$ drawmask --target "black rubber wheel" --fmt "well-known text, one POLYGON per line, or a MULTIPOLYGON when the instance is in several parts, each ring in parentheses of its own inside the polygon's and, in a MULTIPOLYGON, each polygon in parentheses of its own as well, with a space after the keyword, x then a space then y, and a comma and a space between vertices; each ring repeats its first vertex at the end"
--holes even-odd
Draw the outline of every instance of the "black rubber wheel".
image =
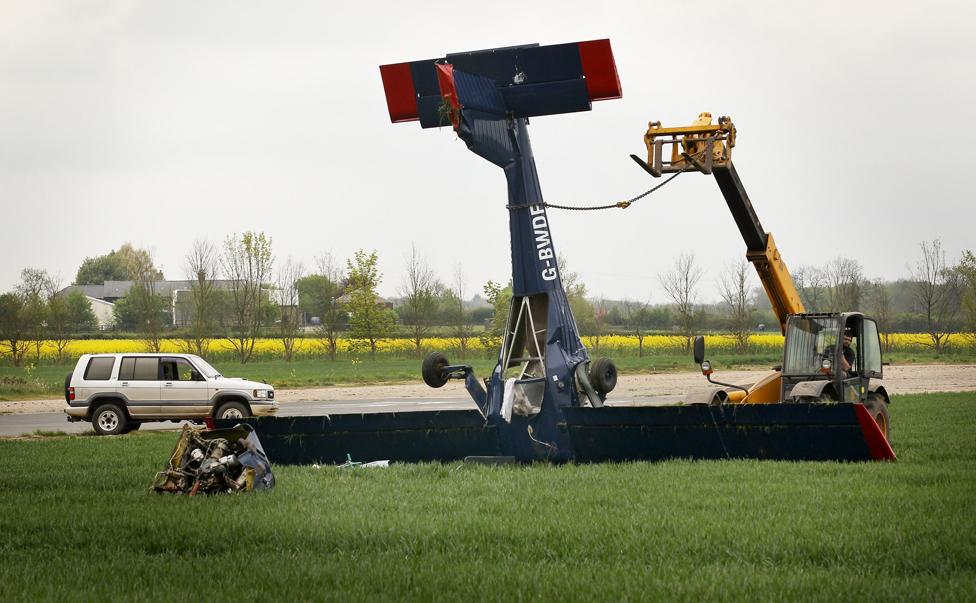
POLYGON ((127 432, 129 422, 125 411, 119 406, 115 404, 103 404, 96 409, 92 416, 92 424, 95 432, 99 435, 120 435, 127 432))
POLYGON ((612 360, 605 357, 599 357, 590 365, 589 376, 591 384, 599 393, 606 394, 610 392, 615 388, 617 381, 617 370, 612 360))
POLYGON ((870 393, 864 404, 871 416, 879 426, 889 443, 891 442, 891 426, 888 405, 883 396, 877 393, 870 393))
POLYGON ((422 364, 422 374, 424 382, 429 386, 433 388, 439 388, 443 386, 447 383, 448 379, 443 370, 449 365, 447 358, 441 352, 431 352, 424 360, 422 364))
POLYGON ((246 406, 239 402, 233 401, 231 402, 227 402, 218 407, 218 409, 214 416, 218 419, 241 419, 250 417, 251 415, 246 406))
POLYGON ((70 397, 69 392, 70 384, 72 376, 72 373, 68 373, 65 378, 64 385, 64 395, 66 403, 70 403, 70 397))

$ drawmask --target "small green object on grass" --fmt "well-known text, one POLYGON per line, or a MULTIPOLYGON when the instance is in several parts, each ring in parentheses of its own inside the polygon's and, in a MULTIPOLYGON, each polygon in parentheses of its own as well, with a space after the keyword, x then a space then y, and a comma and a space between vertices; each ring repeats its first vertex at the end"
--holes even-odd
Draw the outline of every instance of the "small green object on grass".
POLYGON ((347 453, 347 461, 343 464, 337 467, 340 469, 350 468, 354 468, 362 465, 362 462, 356 462, 351 459, 351 454, 347 453))

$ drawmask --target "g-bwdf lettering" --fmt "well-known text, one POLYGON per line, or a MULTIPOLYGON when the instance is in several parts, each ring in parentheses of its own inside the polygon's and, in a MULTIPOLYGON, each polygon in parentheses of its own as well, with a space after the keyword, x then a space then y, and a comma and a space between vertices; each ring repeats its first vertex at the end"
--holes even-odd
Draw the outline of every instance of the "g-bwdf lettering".
POLYGON ((529 209, 532 216, 532 223, 537 251, 539 261, 544 263, 546 267, 541 270, 541 276, 543 280, 550 281, 555 280, 558 275, 555 263, 553 250, 546 216, 544 214, 544 207, 540 205, 532 205, 529 209))

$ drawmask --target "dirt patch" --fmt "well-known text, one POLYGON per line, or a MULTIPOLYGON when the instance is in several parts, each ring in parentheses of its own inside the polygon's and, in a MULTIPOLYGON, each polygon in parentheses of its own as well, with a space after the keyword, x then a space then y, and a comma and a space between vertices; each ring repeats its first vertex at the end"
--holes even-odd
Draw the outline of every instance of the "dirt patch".
MULTIPOLYGON (((468 397, 461 381, 451 381, 441 389, 432 389, 421 382, 404 384, 357 386, 340 386, 276 391, 281 404, 304 401, 348 401, 382 399, 446 399, 468 397)), ((935 365, 906 365, 885 367, 885 386, 891 394, 943 392, 976 391, 976 365, 960 365, 939 364, 935 365)), ((639 403, 648 401, 679 400, 687 391, 708 385, 699 372, 689 373, 666 373, 642 375, 622 375, 610 400, 639 403)), ((64 400, 25 400, 21 401, 0 401, 0 415, 51 412, 62 412, 64 400)), ((769 372, 764 370, 738 370, 734 371, 718 371, 715 376, 720 380, 740 384, 751 384, 769 372)))
MULTIPOLYGON (((282 403, 298 401, 353 401, 359 399, 380 399, 389 398, 412 399, 431 399, 468 397, 461 381, 451 381, 441 389, 432 389, 421 383, 284 390, 278 392, 278 398, 282 403)), ((885 368, 885 385, 889 392, 899 394, 934 392, 976 391, 976 365, 939 365, 890 366, 885 368)), ((699 372, 621 375, 610 400, 639 402, 653 400, 680 399, 690 390, 707 386, 707 382, 699 372)), ((770 371, 757 369, 753 370, 718 371, 714 377, 732 383, 750 385, 770 371)))
POLYGON ((29 400, 7 401, 0 401, 0 415, 19 414, 49 412, 61 412, 65 405, 63 398, 59 400, 29 400))

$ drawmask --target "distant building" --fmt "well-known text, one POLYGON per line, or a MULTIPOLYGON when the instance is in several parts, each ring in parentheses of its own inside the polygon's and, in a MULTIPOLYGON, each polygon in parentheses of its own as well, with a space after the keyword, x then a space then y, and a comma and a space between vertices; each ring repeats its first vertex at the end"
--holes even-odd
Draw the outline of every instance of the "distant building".
MULTIPOLYGON (((114 324, 114 303, 125 296, 134 285, 134 281, 106 281, 101 285, 70 285, 60 292, 66 294, 76 291, 82 292, 90 301, 93 311, 98 319, 99 327, 104 329, 114 324), (104 327, 101 316, 109 317, 104 327)), ((194 282, 189 280, 161 280, 154 283, 156 294, 169 298, 170 302, 169 308, 173 326, 178 328, 188 326, 192 318, 192 286, 194 282)), ((234 280, 213 280, 213 285, 217 290, 231 291, 234 280)), ((299 314, 301 324, 305 324, 304 315, 296 307, 290 310, 299 314)), ((225 324, 222 316, 218 322, 225 324)))
POLYGON ((96 319, 97 326, 100 330, 104 330, 110 328, 115 324, 114 307, 114 303, 87 295, 85 296, 89 303, 92 311, 96 319))
MULTIPOLYGON (((134 285, 134 281, 113 281, 109 280, 100 285, 72 285, 62 289, 61 294, 67 294, 77 290, 83 293, 89 300, 101 328, 106 328, 114 323, 114 303, 126 295, 134 285), (110 320, 103 326, 102 315, 108 316, 110 320)), ((174 327, 186 326, 190 319, 189 301, 193 282, 188 280, 162 280, 155 282, 154 286, 157 295, 168 297, 170 301, 170 311, 174 327)), ((216 280, 212 282, 217 290, 230 290, 233 280, 216 280)))

